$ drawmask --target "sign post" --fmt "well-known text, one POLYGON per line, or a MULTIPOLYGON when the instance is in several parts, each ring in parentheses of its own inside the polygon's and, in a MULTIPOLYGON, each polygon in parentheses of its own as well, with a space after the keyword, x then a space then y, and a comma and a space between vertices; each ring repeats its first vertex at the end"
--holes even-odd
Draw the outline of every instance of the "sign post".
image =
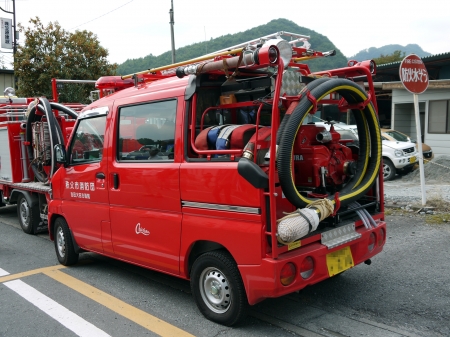
POLYGON ((400 65, 399 71, 400 79, 405 89, 412 93, 413 93, 417 139, 417 144, 419 155, 419 163, 422 199, 422 206, 425 206, 426 202, 425 189, 425 184, 423 160, 423 156, 421 134, 419 108, 418 95, 426 91, 429 82, 427 70, 421 58, 414 54, 410 54, 403 59, 400 65))

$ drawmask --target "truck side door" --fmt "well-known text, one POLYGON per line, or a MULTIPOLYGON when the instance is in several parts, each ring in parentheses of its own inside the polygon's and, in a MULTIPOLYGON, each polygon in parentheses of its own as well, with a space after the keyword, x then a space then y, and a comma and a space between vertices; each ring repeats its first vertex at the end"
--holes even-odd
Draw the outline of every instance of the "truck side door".
POLYGON ((61 171, 62 191, 62 211, 73 233, 74 238, 79 246, 94 251, 103 252, 102 235, 102 227, 107 229, 109 221, 109 211, 107 171, 107 163, 106 148, 104 148, 106 119, 108 108, 104 107, 80 116, 74 130, 69 150, 69 164, 61 171))
POLYGON ((115 158, 111 162, 109 170, 113 184, 109 192, 112 236, 114 253, 120 258, 163 271, 175 274, 179 274, 179 258, 181 223, 181 210, 179 184, 179 163, 174 160, 175 132, 175 119, 178 103, 177 99, 128 103, 129 101, 115 101, 116 131, 115 158))

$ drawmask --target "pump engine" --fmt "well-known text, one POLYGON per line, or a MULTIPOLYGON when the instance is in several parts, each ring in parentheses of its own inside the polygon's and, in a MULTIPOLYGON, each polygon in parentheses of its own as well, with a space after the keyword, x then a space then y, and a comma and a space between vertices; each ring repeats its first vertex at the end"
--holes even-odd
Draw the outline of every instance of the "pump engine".
POLYGON ((340 142, 340 134, 334 130, 333 125, 328 132, 325 127, 312 124, 308 124, 301 127, 297 136, 294 147, 294 160, 295 184, 300 187, 311 189, 317 193, 322 193, 338 191, 343 184, 356 172, 356 163, 353 157, 352 150, 340 142))

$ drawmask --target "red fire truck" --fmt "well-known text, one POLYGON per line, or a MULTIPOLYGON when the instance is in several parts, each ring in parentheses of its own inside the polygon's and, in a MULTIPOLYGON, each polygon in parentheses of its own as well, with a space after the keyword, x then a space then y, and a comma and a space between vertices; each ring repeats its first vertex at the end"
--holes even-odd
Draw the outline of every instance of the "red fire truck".
POLYGON ((40 157, 29 150, 27 161, 36 167, 34 172, 48 189, 45 200, 39 203, 40 212, 45 215, 58 260, 66 266, 76 263, 80 252, 90 251, 190 280, 193 295, 199 309, 206 318, 225 325, 233 325, 244 318, 249 306, 271 297, 283 296, 336 275, 363 262, 370 264, 371 258, 382 251, 386 238, 381 161, 381 139, 372 76, 376 71, 374 61, 354 62, 343 68, 311 73, 304 60, 332 56, 334 52, 319 52, 311 49, 306 36, 283 31, 192 60, 123 76, 102 77, 95 83, 103 97, 86 107, 78 114, 75 124, 68 125, 64 117, 51 117, 56 106, 41 98, 24 127, 27 135, 24 145, 32 148, 40 142, 28 136, 41 123, 48 125, 49 137, 43 138, 50 160, 44 163, 35 160, 40 157), (307 122, 326 105, 333 105, 340 111, 350 113, 358 128, 359 144, 341 138, 334 128, 307 122), (368 90, 356 83, 368 82, 368 90))
POLYGON ((67 141, 78 114, 85 105, 77 103, 59 104, 57 85, 72 84, 95 84, 95 81, 87 80, 74 80, 52 79, 52 86, 53 98, 50 102, 43 98, 20 98, 15 96, 15 90, 11 88, 5 88, 4 95, 0 100, 0 207, 9 204, 17 204, 17 210, 20 224, 24 232, 32 234, 47 230, 47 206, 51 193, 51 177, 56 169, 56 165, 52 153, 52 146, 67 141))

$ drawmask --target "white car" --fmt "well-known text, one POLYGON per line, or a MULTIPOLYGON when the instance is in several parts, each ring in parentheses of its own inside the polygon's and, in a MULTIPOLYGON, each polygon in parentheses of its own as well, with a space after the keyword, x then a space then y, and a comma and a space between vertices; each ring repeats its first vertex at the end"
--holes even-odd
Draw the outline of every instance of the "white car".
MULTIPOLYGON (((391 141, 382 136, 383 177, 385 181, 393 179, 397 173, 409 173, 412 169, 414 165, 418 160, 418 154, 414 143, 408 142, 391 141)), ((348 125, 341 123, 336 123, 334 126, 335 130, 341 134, 341 139, 352 139, 355 145, 359 145, 358 138, 357 129, 356 125, 348 125)), ((314 123, 317 125, 322 125, 329 130, 330 126, 328 123, 314 123)))

